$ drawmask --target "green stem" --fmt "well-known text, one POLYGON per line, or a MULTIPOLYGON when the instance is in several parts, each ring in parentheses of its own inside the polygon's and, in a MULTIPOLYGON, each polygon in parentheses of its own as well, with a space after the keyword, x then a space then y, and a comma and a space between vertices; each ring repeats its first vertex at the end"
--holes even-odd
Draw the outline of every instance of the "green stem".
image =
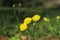
POLYGON ((19 26, 19 20, 16 14, 16 10, 17 9, 13 8, 14 14, 16 18, 16 19, 19 26))

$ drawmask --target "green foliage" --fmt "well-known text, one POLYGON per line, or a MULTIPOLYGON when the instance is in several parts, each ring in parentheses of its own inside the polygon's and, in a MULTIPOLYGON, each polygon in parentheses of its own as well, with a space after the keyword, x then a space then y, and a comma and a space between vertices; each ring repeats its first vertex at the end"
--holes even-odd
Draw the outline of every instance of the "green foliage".
POLYGON ((16 35, 18 33, 21 34, 17 36, 23 35, 22 34, 19 30, 19 25, 17 24, 21 24, 19 23, 23 22, 23 19, 29 16, 30 17, 34 15, 34 14, 38 14, 42 16, 41 17, 40 21, 36 22, 36 25, 35 26, 31 25, 33 24, 33 22, 29 25, 28 26, 29 28, 24 32, 23 33, 28 36, 32 36, 34 38, 38 38, 42 36, 45 36, 51 33, 52 34, 55 36, 59 37, 60 35, 60 28, 59 30, 60 26, 60 18, 59 20, 55 19, 57 18, 55 17, 59 15, 60 17, 60 13, 59 9, 46 9, 44 13, 44 9, 43 11, 41 7, 41 9, 37 8, 36 9, 32 8, 34 9, 30 8, 25 8, 17 9, 19 8, 13 9, 14 8, 4 10, 3 9, 1 10, 0 8, 0 13, 1 11, 0 16, 0 35, 4 35, 11 36, 10 38, 10 40, 14 39, 18 39, 20 37, 16 37, 14 35, 16 35), (49 22, 45 22, 43 19, 44 16, 45 18, 45 16, 49 18, 51 20, 49 22), (46 13, 45 15, 43 14, 46 13), (14 36, 15 37, 11 37, 13 36, 14 36), (18 19, 18 20, 17 21, 17 19, 18 19), (19 33, 19 32, 20 32, 21 33, 19 33))

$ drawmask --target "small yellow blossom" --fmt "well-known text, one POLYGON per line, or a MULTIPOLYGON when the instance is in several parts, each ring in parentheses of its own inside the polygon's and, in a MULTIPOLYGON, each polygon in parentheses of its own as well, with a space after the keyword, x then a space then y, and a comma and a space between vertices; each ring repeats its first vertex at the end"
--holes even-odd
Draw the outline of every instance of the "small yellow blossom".
POLYGON ((39 20, 41 16, 39 15, 34 15, 32 18, 33 21, 39 21, 39 20))
POLYGON ((55 17, 58 19, 60 19, 60 16, 55 17))
POLYGON ((44 17, 43 19, 44 21, 48 21, 50 20, 46 17, 44 17))
POLYGON ((24 19, 24 23, 28 24, 31 23, 32 19, 33 18, 28 17, 24 19))
POLYGON ((27 25, 23 23, 21 24, 20 25, 20 31, 23 31, 27 29, 27 25))

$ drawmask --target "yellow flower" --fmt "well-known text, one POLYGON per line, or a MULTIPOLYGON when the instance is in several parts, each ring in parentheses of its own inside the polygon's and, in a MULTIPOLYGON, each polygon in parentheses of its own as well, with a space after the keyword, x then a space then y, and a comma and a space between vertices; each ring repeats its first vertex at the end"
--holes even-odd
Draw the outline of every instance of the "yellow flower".
POLYGON ((60 16, 55 17, 58 19, 60 19, 60 16))
POLYGON ((23 23, 21 24, 20 25, 20 31, 23 31, 27 29, 27 25, 23 23))
POLYGON ((28 17, 24 19, 24 23, 27 24, 31 23, 32 19, 33 18, 28 17))
POLYGON ((41 16, 39 15, 34 15, 32 18, 33 21, 39 21, 39 20, 41 16))
POLYGON ((50 20, 46 17, 44 17, 43 19, 44 21, 48 21, 50 20))

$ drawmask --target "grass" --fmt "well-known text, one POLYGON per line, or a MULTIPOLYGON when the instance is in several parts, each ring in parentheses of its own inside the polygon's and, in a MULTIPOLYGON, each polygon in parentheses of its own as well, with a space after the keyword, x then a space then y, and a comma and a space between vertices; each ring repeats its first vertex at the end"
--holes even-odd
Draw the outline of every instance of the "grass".
MULTIPOLYGON (((33 38, 37 38, 35 40, 38 40, 39 39, 39 40, 60 40, 59 38, 60 37, 60 29, 59 28, 60 28, 60 19, 57 19, 56 17, 49 18, 50 19, 50 21, 44 21, 43 19, 36 23, 36 25, 35 26, 39 28, 39 30, 36 29, 33 25, 29 25, 29 27, 31 27, 31 29, 30 29, 31 31, 28 31, 27 33, 26 31, 24 33, 26 32, 26 37, 27 35, 29 36, 30 34, 33 38), (29 35, 28 35, 28 32, 29 32, 29 35), (33 28, 34 30, 32 30, 33 28), (33 34, 31 35, 31 33, 33 34), (35 29, 34 28, 35 28, 35 29), (36 30, 36 31, 35 30, 36 30), (32 32, 33 32, 33 33, 32 32), (35 34, 36 34, 36 35, 35 34), (38 39, 37 39, 38 38, 38 39)), ((19 34, 18 37, 15 36, 10 38, 10 40, 19 40, 20 36, 19 34)))
MULTIPOLYGON (((60 38, 60 19, 57 19, 56 16, 60 16, 60 10, 57 7, 56 9, 46 9, 47 10, 47 14, 43 16, 41 15, 42 18, 38 22, 36 22, 36 25, 34 26, 32 25, 33 22, 30 25, 28 25, 29 28, 28 29, 26 31, 23 32, 26 36, 31 36, 32 38, 35 38, 40 40, 45 40, 46 39, 46 40, 52 40, 56 38, 56 40, 60 40, 59 38, 60 38), (43 17, 45 17, 45 16, 50 19, 50 21, 45 21, 43 20, 43 17), (28 29, 30 29, 28 30, 28 29)), ((2 19, 0 19, 2 24, 3 23, 2 25, 3 25, 2 27, 7 27, 7 28, 5 28, 5 29, 4 28, 1 28, 1 29, 4 29, 4 30, 1 31, 2 34, 2 31, 3 31, 3 33, 5 33, 6 34, 6 30, 8 32, 11 33, 11 34, 8 34, 11 35, 11 37, 9 38, 9 40, 19 40, 20 39, 20 37, 22 34, 21 34, 22 32, 20 32, 17 24, 17 21, 13 13, 12 10, 10 10, 10 8, 7 8, 7 9, 6 8, 4 9, 4 8, 0 8, 0 11, 1 13, 0 14, 1 14, 1 17, 2 19), (14 36, 12 36, 12 33, 14 34, 14 36), (7 15, 3 14, 6 13, 7 15), (11 21, 11 20, 14 20, 14 21, 11 21), (18 33, 16 33, 18 31, 18 33), (15 33, 13 33, 14 31, 15 33), (10 11, 8 12, 8 11, 10 11), (4 21, 2 22, 2 21, 4 21), (12 22, 14 22, 12 23, 12 22), (12 25, 14 25, 12 26, 12 25), (13 28, 11 29, 11 28, 13 28), (12 30, 13 29, 13 31, 12 30), (15 30, 17 30, 15 31, 15 30), (12 31, 12 33, 11 32, 12 31), (5 9, 6 9, 6 10, 5 9), (5 10, 5 11, 4 10, 5 10), (10 14, 11 13, 11 14, 10 14), (14 18, 14 19, 13 18, 14 18), (4 31, 5 31, 5 32, 4 31)), ((36 9, 35 8, 33 9, 32 8, 30 9, 30 8, 21 8, 21 9, 16 8, 18 10, 18 12, 16 11, 17 16, 19 14, 18 18, 19 18, 19 23, 22 21, 21 18, 23 18, 23 17, 31 16, 34 15, 34 13, 38 13, 38 14, 43 12, 40 12, 40 9, 37 8, 36 9), (25 16, 23 14, 21 16, 20 13, 23 13, 24 12, 25 16), (38 10, 37 12, 36 10, 38 10), (21 11, 23 11, 21 12, 21 11), (29 14, 31 14, 29 15, 29 14), (22 16, 22 17, 21 17, 22 16)))

